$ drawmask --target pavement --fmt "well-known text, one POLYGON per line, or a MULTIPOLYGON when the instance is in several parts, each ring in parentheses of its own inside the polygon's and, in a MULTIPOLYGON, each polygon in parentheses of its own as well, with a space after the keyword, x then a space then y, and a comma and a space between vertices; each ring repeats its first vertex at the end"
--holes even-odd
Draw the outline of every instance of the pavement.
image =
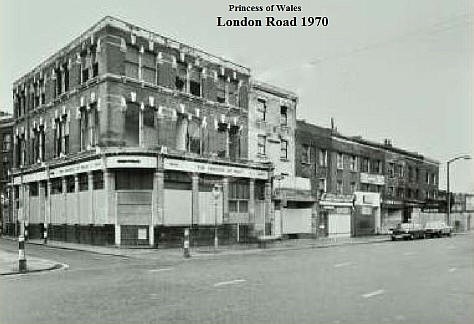
MULTIPOLYGON (((386 235, 378 235, 358 238, 345 238, 297 239, 277 241, 267 244, 265 248, 258 248, 256 244, 245 244, 225 245, 219 246, 217 250, 212 246, 203 246, 191 248, 191 258, 207 258, 216 256, 253 254, 271 251, 279 251, 295 249, 316 248, 320 248, 350 244, 363 244, 383 242, 390 238, 386 235)), ((89 252, 102 255, 117 256, 128 258, 158 259, 162 260, 175 261, 183 258, 183 248, 162 248, 158 249, 148 248, 134 248, 107 246, 100 246, 72 243, 50 240, 45 245, 43 240, 39 239, 27 240, 26 251, 28 251, 28 245, 39 245, 57 249, 71 250, 89 252)), ((27 256, 27 272, 32 272, 62 269, 67 269, 68 265, 50 260, 27 256)), ((0 275, 7 275, 18 274, 18 254, 0 250, 0 275)), ((4 237, 4 239, 15 241, 18 238, 10 237, 4 237)))
MULTIPOLYGON (((300 239, 278 240, 267 244, 265 248, 260 248, 255 244, 244 244, 222 245, 215 249, 214 246, 207 246, 191 247, 191 257, 208 257, 214 255, 235 255, 264 253, 267 251, 277 251, 297 249, 316 248, 323 248, 351 244, 365 244, 385 242, 391 239, 389 235, 374 235, 374 236, 338 238, 300 239)), ((43 245, 53 248, 71 250, 84 251, 98 254, 134 258, 166 258, 170 259, 183 257, 183 248, 151 248, 147 247, 143 248, 129 247, 100 246, 65 242, 50 240, 45 245, 43 240, 39 239, 27 240, 27 245, 43 245)), ((16 238, 10 238, 6 237, 5 239, 9 239, 16 240, 16 238)))
MULTIPOLYGON (((14 253, 6 251, 0 250, 0 275, 10 275, 19 273, 18 268, 19 264, 18 257, 18 253, 14 253)), ((33 257, 27 257, 27 272, 35 272, 51 270, 66 268, 67 266, 61 263, 41 258, 33 257)))
MULTIPOLYGON (((119 252, 152 253, 145 257, 128 255, 111 255, 31 244, 27 245, 27 256, 56 261, 70 265, 68 271, 44 271, 23 276, 0 276, 0 323, 136 323, 331 323, 335 324, 354 323, 474 323, 474 233, 452 237, 409 241, 382 241, 377 244, 338 243, 330 248, 313 248, 304 241, 276 243, 282 245, 252 253, 234 253, 231 249, 216 253, 198 253, 190 259, 184 259, 179 250, 146 249, 142 251, 128 251, 133 249, 111 249, 119 252), (291 248, 284 249, 284 244, 292 244, 291 248), (176 253, 167 258, 164 253, 176 253)), ((17 250, 17 242, 0 239, 0 249, 13 253, 17 250)))

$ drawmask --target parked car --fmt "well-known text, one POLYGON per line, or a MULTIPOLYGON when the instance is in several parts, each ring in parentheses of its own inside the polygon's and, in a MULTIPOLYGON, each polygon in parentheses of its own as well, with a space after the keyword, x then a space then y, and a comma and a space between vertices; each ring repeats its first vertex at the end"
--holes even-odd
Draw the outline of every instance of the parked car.
POLYGON ((430 222, 426 223, 425 228, 425 235, 428 237, 434 237, 451 236, 452 231, 452 227, 441 221, 432 221, 434 222, 430 222))
POLYGON ((391 238, 393 241, 399 239, 410 239, 412 240, 416 238, 425 238, 425 232, 423 227, 421 224, 413 223, 402 223, 392 230, 391 238))

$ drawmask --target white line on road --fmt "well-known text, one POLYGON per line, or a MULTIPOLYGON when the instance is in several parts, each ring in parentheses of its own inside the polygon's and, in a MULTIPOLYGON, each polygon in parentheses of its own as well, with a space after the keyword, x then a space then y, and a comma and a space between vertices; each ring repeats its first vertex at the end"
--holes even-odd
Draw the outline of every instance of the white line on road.
POLYGON ((447 271, 452 272, 453 272, 457 270, 457 269, 458 268, 455 267, 451 268, 447 271))
POLYGON ((413 252, 404 252, 403 255, 408 256, 414 255, 417 253, 413 252))
POLYGON ((171 268, 164 268, 160 269, 152 269, 148 271, 150 272, 156 272, 169 271, 173 269, 171 268))
POLYGON ((353 265, 353 263, 351 262, 345 262, 343 263, 335 264, 334 267, 335 268, 343 267, 351 265, 353 265))
POLYGON ((375 296, 380 295, 384 293, 384 290, 380 289, 382 290, 377 290, 369 293, 363 294, 362 297, 367 298, 369 298, 375 296))
POLYGON ((236 279, 236 280, 221 282, 214 284, 214 287, 222 286, 227 285, 236 284, 241 283, 247 281, 243 279, 236 279))

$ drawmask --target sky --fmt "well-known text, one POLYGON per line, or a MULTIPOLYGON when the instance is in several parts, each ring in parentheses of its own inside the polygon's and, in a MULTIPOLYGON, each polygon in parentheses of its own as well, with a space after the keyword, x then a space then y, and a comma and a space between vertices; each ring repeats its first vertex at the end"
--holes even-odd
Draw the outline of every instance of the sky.
MULTIPOLYGON (((473 2, 468 0, 358 0, 302 0, 286 1, 255 0, 251 1, 203 0, 198 1, 132 0, 31 1, 19 0, 0 0, 0 106, 2 110, 12 111, 12 83, 106 15, 110 15, 233 61, 250 68, 255 78, 296 92, 299 97, 297 117, 321 126, 329 127, 332 116, 339 131, 345 135, 359 135, 373 141, 381 142, 390 137, 394 146, 417 152, 440 162, 440 188, 444 189, 446 181, 446 161, 460 154, 471 154, 474 159, 473 102, 474 69, 473 64, 473 2), (266 15, 280 18, 325 16, 329 19, 327 27, 217 27, 217 15, 227 19, 265 19, 266 15), (229 4, 264 6, 283 3, 301 6, 301 12, 229 12, 229 4)), ((451 165, 451 192, 474 192, 474 160, 459 160, 451 165)))

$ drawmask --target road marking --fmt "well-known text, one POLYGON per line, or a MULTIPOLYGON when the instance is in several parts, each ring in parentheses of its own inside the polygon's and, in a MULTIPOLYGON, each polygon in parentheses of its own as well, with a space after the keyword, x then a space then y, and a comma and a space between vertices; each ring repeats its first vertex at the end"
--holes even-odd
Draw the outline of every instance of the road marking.
POLYGON ((417 253, 413 252, 406 252, 404 253, 403 254, 403 255, 408 256, 414 255, 417 253))
POLYGON ((218 287, 220 286, 236 284, 241 283, 247 281, 243 279, 236 279, 236 280, 221 282, 214 284, 214 287, 218 287))
POLYGON ((369 293, 363 294, 362 297, 367 298, 369 298, 375 296, 380 295, 384 293, 384 290, 380 289, 382 290, 377 290, 369 293))
POLYGON ((148 271, 150 272, 156 272, 169 271, 173 269, 174 268, 164 268, 160 269, 152 269, 148 271))
POLYGON ((457 269, 458 268, 455 267, 451 268, 447 271, 452 272, 453 272, 457 270, 457 269))
POLYGON ((351 262, 346 262, 342 263, 336 264, 335 263, 334 268, 336 268, 348 266, 354 264, 351 262))

